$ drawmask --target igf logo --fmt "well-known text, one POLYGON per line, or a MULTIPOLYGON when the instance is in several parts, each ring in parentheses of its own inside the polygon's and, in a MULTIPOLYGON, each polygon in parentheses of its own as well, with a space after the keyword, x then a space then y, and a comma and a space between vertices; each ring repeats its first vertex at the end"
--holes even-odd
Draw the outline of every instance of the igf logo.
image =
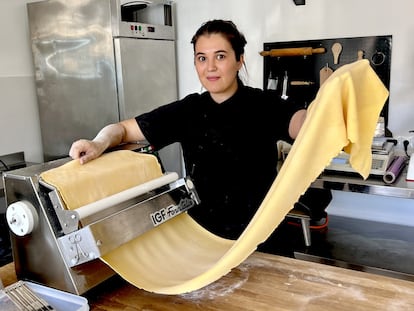
POLYGON ((153 225, 156 226, 161 224, 167 220, 173 217, 177 214, 177 207, 176 207, 172 205, 155 212, 151 214, 150 214, 153 225))

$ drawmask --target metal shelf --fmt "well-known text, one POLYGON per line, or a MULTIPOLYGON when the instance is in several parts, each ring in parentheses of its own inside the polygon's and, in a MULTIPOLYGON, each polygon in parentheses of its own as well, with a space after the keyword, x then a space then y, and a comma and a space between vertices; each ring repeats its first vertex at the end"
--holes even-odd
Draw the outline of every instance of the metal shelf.
POLYGON ((350 176, 339 174, 328 173, 324 172, 311 184, 311 187, 315 188, 335 190, 376 195, 410 199, 414 199, 414 189, 407 187, 406 178, 406 168, 393 184, 388 184, 378 177, 370 177, 366 180, 359 176, 350 176))

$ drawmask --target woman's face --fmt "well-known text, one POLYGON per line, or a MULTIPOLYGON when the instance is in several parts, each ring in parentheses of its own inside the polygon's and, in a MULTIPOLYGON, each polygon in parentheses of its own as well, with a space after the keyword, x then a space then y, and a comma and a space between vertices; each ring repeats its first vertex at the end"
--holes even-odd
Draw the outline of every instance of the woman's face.
POLYGON ((236 59, 235 53, 230 43, 220 34, 208 34, 199 37, 195 45, 195 65, 199 79, 206 90, 209 91, 213 99, 218 103, 225 101, 235 93, 237 89, 237 74, 243 63, 243 54, 238 62, 236 59))

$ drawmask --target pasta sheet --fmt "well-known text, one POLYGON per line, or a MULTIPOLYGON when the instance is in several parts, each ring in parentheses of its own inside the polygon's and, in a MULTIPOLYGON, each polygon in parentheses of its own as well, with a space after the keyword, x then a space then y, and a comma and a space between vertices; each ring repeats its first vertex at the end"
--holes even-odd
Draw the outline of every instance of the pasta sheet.
POLYGON ((109 153, 106 153, 94 160, 83 165, 77 160, 70 161, 59 167, 41 173, 40 177, 45 181, 57 189, 67 209, 73 210, 98 200, 118 193, 122 191, 156 178, 162 176, 161 167, 156 157, 152 155, 139 153, 127 150, 120 150, 109 153))

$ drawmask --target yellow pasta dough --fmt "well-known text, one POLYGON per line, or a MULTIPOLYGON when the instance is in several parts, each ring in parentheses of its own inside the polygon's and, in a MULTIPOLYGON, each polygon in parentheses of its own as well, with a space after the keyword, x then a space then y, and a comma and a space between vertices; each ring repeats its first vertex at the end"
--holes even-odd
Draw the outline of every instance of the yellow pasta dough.
MULTIPOLYGON (((351 165, 365 178, 368 176, 371 163, 371 144, 379 114, 388 95, 388 92, 366 59, 341 67, 324 83, 308 110, 307 118, 286 160, 272 186, 252 220, 240 237, 235 241, 223 239, 212 234, 200 226, 187 214, 182 214, 107 254, 101 258, 105 262, 125 279, 137 287, 153 292, 167 294, 179 294, 196 290, 213 282, 241 263, 268 237, 284 218, 298 199, 323 170, 333 157, 343 149, 350 154, 351 165)), ((114 173, 107 179, 102 179, 102 183, 110 183, 114 173)))
POLYGON ((67 209, 73 210, 106 197, 156 178, 162 176, 161 167, 156 157, 152 155, 139 153, 127 150, 120 150, 105 154, 91 162, 81 165, 78 160, 72 160, 59 167, 44 172, 39 176, 46 182, 56 187, 64 202, 67 209))

